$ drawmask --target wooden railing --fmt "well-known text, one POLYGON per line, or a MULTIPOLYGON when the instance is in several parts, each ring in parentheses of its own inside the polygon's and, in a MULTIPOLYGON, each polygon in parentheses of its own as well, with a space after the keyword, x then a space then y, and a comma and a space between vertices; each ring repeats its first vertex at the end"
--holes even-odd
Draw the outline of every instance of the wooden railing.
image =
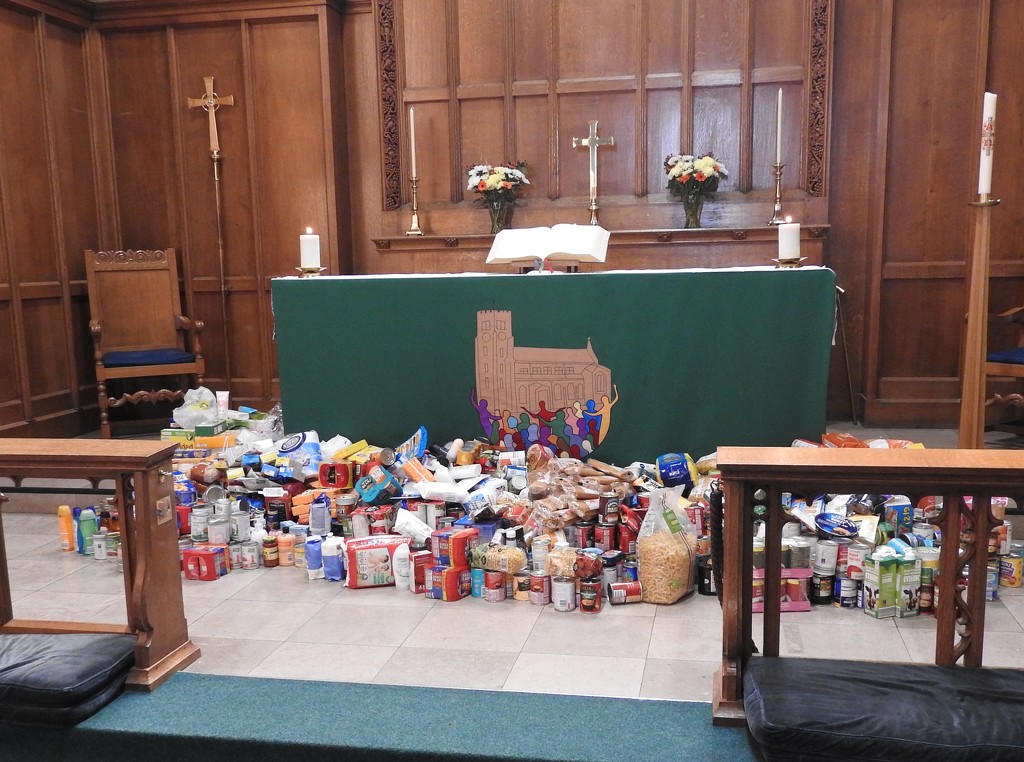
MULTIPOLYGON (((136 634, 135 665, 128 677, 128 687, 150 689, 199 657, 200 651, 189 639, 183 605, 171 466, 175 445, 166 442, 133 440, 39 439, 0 438, 0 475, 13 478, 36 477, 63 479, 81 477, 115 480, 120 521, 127 617, 127 626, 96 623, 15 619, 2 528, 0 522, 0 633, 30 633, 103 632, 136 634)), ((54 512, 54 533, 58 529, 54 512)))
MULTIPOLYGON (((722 664, 714 679, 713 719, 716 724, 742 724, 745 720, 743 709, 743 671, 752 651, 752 589, 754 505, 766 505, 764 601, 779 601, 782 525, 790 519, 780 507, 783 492, 812 497, 821 493, 858 493, 907 495, 915 504, 923 496, 941 496, 943 508, 936 522, 942 533, 937 593, 935 664, 975 667, 982 666, 988 535, 997 522, 991 511, 991 497, 1019 494, 1024 483, 1024 452, 973 450, 904 450, 722 447, 717 453, 724 489, 723 636, 722 664), (968 570, 966 591, 956 587, 963 567, 968 570), (961 539, 978 538, 980 545, 965 541, 963 553, 958 555, 961 539), (974 500, 969 509, 963 500, 966 496, 974 500)), ((767 657, 779 657, 780 607, 765 605, 762 654, 767 657)))

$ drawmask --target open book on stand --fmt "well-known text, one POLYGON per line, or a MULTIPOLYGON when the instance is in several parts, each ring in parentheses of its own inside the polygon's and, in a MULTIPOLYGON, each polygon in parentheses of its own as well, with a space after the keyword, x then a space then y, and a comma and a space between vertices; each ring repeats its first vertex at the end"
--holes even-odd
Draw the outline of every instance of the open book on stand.
POLYGON ((574 261, 604 263, 610 235, 608 231, 597 225, 558 224, 551 227, 540 227, 502 230, 497 233, 486 260, 488 264, 502 262, 529 261, 574 261))

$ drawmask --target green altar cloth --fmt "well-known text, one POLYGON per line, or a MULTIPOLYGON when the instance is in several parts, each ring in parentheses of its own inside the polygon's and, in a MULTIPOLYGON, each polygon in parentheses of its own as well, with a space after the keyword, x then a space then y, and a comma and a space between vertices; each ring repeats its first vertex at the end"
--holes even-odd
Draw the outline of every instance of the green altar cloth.
POLYGON ((795 438, 819 439, 825 428, 825 402, 835 314, 835 274, 827 268, 763 268, 639 271, 536 275, 351 276, 273 279, 272 290, 285 428, 290 432, 315 429, 324 440, 336 434, 382 446, 397 446, 423 424, 432 443, 475 438, 517 447, 539 440, 563 451, 623 465, 669 452, 688 452, 696 459, 722 445, 785 446, 795 438))

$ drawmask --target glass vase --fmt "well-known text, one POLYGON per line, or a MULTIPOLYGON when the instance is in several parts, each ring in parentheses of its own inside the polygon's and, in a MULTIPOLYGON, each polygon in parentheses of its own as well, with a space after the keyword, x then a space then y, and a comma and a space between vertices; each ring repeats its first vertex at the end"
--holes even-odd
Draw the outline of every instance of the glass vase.
POLYGON ((505 228, 508 224, 508 219, 510 208, 510 203, 505 199, 501 197, 489 200, 489 207, 491 227, 490 234, 496 234, 505 228))
POLYGON ((684 227, 688 229, 701 227, 701 218, 705 196, 698 194, 683 196, 681 200, 684 208, 685 218, 685 223, 684 227))

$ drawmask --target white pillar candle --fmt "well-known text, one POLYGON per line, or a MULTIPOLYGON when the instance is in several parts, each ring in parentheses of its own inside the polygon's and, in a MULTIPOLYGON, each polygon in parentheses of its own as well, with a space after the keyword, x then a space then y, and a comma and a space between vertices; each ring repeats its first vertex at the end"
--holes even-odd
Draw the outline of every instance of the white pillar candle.
POLYGON ((979 194, 990 194, 993 164, 996 108, 997 98, 996 94, 985 92, 983 102, 983 110, 978 190, 979 194))
POLYGON ((776 164, 782 164, 782 116, 783 90, 780 86, 778 91, 777 100, 777 115, 776 156, 776 164))
POLYGON ((411 168, 411 177, 417 178, 416 146, 415 129, 415 112, 413 107, 409 108, 409 124, 410 146, 411 168))
POLYGON ((779 246, 778 259, 782 261, 800 260, 800 224, 795 222, 788 222, 778 225, 779 233, 779 246))
POLYGON ((312 234, 312 228, 307 227, 306 234, 300 236, 300 267, 304 269, 309 269, 320 268, 320 244, 319 235, 312 234))

